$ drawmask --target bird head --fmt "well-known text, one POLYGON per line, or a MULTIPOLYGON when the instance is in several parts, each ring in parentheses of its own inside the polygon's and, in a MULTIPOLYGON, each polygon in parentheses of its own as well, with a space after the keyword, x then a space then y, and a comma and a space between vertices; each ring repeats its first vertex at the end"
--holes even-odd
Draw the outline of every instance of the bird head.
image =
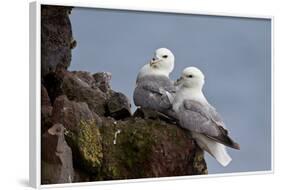
POLYGON ((171 73, 174 68, 174 59, 175 59, 173 54, 169 49, 165 48, 160 48, 156 50, 155 53, 154 57, 151 59, 150 64, 150 68, 151 68, 156 71, 163 72, 161 73, 165 73, 168 75, 171 73))
POLYGON ((202 89, 204 84, 204 74, 198 68, 194 67, 188 67, 184 69, 181 76, 175 83, 176 86, 180 86, 182 88, 191 88, 202 89))

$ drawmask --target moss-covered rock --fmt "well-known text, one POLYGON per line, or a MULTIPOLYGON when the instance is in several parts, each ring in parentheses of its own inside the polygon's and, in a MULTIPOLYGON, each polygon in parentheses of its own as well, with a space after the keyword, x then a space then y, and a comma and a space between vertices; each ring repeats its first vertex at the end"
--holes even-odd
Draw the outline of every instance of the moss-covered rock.
POLYGON ((88 105, 84 102, 79 102, 71 101, 64 95, 57 97, 54 103, 53 110, 52 119, 53 123, 62 123, 65 127, 65 131, 66 139, 73 151, 73 158, 75 167, 81 168, 87 172, 93 174, 98 173, 101 164, 102 158, 102 153, 101 136, 98 128, 101 121, 101 119, 89 109, 88 105))
POLYGON ((67 138, 67 142, 69 143, 73 150, 74 154, 74 159, 76 160, 76 164, 91 174, 95 175, 99 173, 101 167, 103 154, 102 151, 101 136, 99 131, 94 120, 90 121, 81 121, 79 126, 79 130, 74 131, 70 130, 66 130, 65 134, 67 138))
POLYGON ((197 148, 199 149, 196 149, 193 158, 194 156, 193 163, 190 165, 192 165, 193 171, 193 175, 206 174, 208 174, 208 171, 206 163, 204 159, 204 153, 201 149, 197 148))
POLYGON ((102 174, 105 179, 116 179, 137 178, 144 175, 144 173, 141 169, 149 159, 149 155, 151 151, 152 146, 151 145, 152 142, 151 137, 148 133, 148 130, 143 130, 140 125, 132 125, 133 120, 121 121, 108 120, 104 122, 104 124, 101 129, 103 140, 104 161, 103 166, 103 174, 102 174))
POLYGON ((114 179, 126 179, 152 177, 176 176, 181 175, 193 175, 196 170, 196 174, 205 174, 205 171, 199 168, 206 168, 206 162, 198 157, 194 154, 198 148, 191 138, 187 131, 185 131, 172 124, 168 124, 160 120, 143 120, 145 119, 131 117, 124 121, 105 120, 104 124, 100 130, 103 138, 102 144, 103 146, 103 159, 101 179, 105 180, 114 179), (196 165, 196 169, 192 167, 196 165))

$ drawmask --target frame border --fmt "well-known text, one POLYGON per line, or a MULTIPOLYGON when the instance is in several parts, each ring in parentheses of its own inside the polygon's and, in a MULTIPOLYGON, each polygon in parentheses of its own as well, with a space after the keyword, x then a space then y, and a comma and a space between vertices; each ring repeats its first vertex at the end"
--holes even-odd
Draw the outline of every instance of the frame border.
POLYGON ((29 53, 29 58, 30 62, 29 69, 29 82, 30 86, 29 91, 29 107, 30 105, 29 114, 29 182, 30 186, 39 189, 59 187, 77 187, 82 186, 103 185, 133 183, 160 181, 183 180, 192 179, 221 177, 244 176, 250 175, 275 174, 275 158, 274 160, 275 140, 274 132, 275 124, 274 120, 275 114, 275 108, 273 103, 275 99, 274 94, 274 87, 275 83, 274 78, 275 74, 274 57, 275 54, 274 49, 274 16, 265 15, 241 14, 218 12, 200 11, 196 11, 177 9, 166 9, 144 8, 128 6, 129 7, 114 5, 107 5, 104 1, 103 3, 93 2, 62 2, 47 0, 38 0, 29 3, 29 53), (73 7, 90 8, 127 11, 134 11, 175 14, 210 16, 242 18, 265 19, 269 19, 271 23, 271 170, 248 172, 237 172, 231 173, 188 176, 167 177, 149 178, 102 181, 84 182, 42 185, 41 182, 41 141, 40 137, 41 131, 41 113, 40 115, 41 107, 41 82, 40 84, 41 73, 41 5, 71 6, 73 7))
POLYGON ((37 2, 31 2, 29 5, 29 52, 29 86, 30 84, 29 91, 29 183, 31 187, 38 188, 41 186, 41 141, 40 137, 41 129, 41 93, 41 86, 40 82, 41 74, 41 29, 40 30, 41 22, 41 3, 37 2))

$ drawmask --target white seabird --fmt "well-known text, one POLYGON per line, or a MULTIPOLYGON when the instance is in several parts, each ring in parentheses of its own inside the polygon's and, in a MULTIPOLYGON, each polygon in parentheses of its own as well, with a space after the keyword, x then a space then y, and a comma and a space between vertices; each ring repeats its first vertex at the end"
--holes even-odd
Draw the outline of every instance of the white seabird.
POLYGON ((232 159, 228 154, 224 145, 236 149, 240 149, 240 145, 236 143, 228 136, 228 132, 220 116, 213 107, 209 104, 202 91, 204 83, 204 75, 198 68, 194 67, 189 67, 184 69, 180 78, 175 82, 178 88, 173 104, 173 108, 177 115, 179 122, 180 126, 187 129, 191 131, 192 136, 200 147, 202 149, 206 151, 218 161, 221 165, 226 166, 230 163, 232 159))
POLYGON ((160 48, 155 51, 155 54, 150 63, 144 65, 140 70, 137 77, 136 83, 136 87, 134 91, 134 95, 133 97, 135 105, 144 108, 149 108, 167 115, 172 117, 174 113, 172 110, 172 103, 176 90, 173 81, 169 79, 169 74, 173 71, 174 67, 174 61, 175 59, 173 53, 168 49, 164 48, 160 48))

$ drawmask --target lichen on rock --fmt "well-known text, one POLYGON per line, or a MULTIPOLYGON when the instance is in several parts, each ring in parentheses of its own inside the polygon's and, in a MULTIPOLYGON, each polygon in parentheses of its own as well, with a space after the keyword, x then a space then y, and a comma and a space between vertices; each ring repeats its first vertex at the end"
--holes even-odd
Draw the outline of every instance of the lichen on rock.
POLYGON ((204 159, 204 154, 203 149, 202 151, 199 147, 195 152, 194 158, 193 161, 193 175, 208 174, 208 171, 206 163, 204 159))
POLYGON ((103 153, 102 152, 102 146, 101 141, 102 141, 100 133, 96 125, 94 120, 90 121, 80 121, 77 132, 72 131, 70 130, 66 130, 65 134, 69 143, 73 150, 76 155, 76 159, 80 161, 77 164, 79 165, 85 170, 90 173, 95 174, 99 172, 102 162, 103 153))
POLYGON ((137 178, 144 175, 144 171, 143 173, 142 170, 146 162, 149 162, 149 158, 152 146, 151 145, 152 141, 150 135, 148 135, 148 130, 142 130, 141 127, 145 127, 138 121, 136 121, 132 118, 125 121, 105 120, 104 124, 100 130, 102 135, 103 141, 102 143, 104 152, 103 177, 105 179, 122 179, 137 178), (115 135, 118 130, 121 132, 117 135, 115 135))

